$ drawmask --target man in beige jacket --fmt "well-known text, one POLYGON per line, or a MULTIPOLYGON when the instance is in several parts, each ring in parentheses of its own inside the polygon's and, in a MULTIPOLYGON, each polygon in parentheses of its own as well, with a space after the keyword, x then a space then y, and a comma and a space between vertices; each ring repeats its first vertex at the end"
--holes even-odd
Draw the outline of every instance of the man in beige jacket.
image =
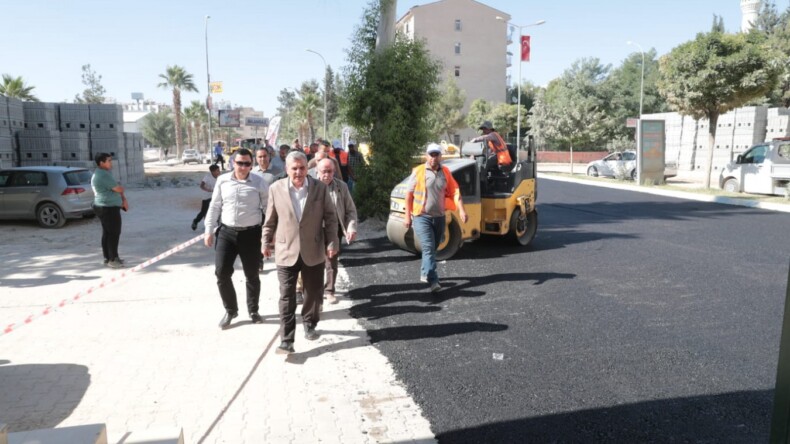
POLYGON ((319 336, 315 329, 319 321, 323 286, 324 263, 327 257, 332 258, 338 251, 338 221, 329 191, 323 183, 307 176, 307 159, 303 152, 293 151, 287 155, 285 164, 288 177, 284 180, 277 181, 270 187, 269 196, 262 236, 262 252, 265 258, 271 257, 276 245, 276 261, 280 291, 279 309, 281 322, 280 333, 282 341, 276 353, 292 353, 295 335, 296 287, 297 276, 302 273, 304 285, 304 303, 301 311, 306 340, 316 340, 319 336))
MULTIPOLYGON (((345 237, 349 244, 356 239, 357 231, 357 211, 347 185, 341 180, 334 177, 334 163, 331 159, 327 158, 320 161, 317 165, 316 170, 319 180, 328 187, 337 214, 338 224, 338 238, 345 237)), ((326 259, 324 297, 328 303, 333 304, 337 302, 335 295, 335 285, 337 276, 339 252, 334 256, 326 259)))

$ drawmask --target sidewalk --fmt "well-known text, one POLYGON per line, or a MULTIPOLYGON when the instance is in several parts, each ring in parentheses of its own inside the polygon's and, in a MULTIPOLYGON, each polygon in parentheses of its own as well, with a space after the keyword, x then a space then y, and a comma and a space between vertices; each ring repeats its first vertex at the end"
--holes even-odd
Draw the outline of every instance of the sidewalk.
MULTIPOLYGON (((137 272, 102 268, 99 244, 100 226, 95 220, 70 221, 62 230, 44 230, 26 222, 4 223, 0 230, 0 243, 7 246, 0 254, 4 267, 0 274, 1 324, 20 323, 27 317, 104 281, 108 284, 47 315, 36 318, 0 338, 0 421, 9 424, 10 431, 106 422, 110 443, 117 443, 127 431, 182 427, 187 443, 313 443, 435 442, 427 421, 393 373, 387 359, 369 344, 365 330, 347 313, 351 303, 341 292, 338 305, 326 305, 318 330, 323 336, 313 343, 304 339, 302 325, 297 325, 296 353, 285 358, 272 350, 279 344, 277 307, 278 287, 274 264, 269 260, 262 275, 261 310, 265 323, 251 324, 244 309, 225 332, 216 326, 224 313, 213 276, 213 252, 200 242, 137 272)), ((129 190, 130 211, 124 214, 120 251, 130 268, 199 235, 189 229, 189 222, 199 208, 201 194, 195 187, 129 190)), ((234 279, 240 304, 244 307, 244 278, 238 263, 234 279)))

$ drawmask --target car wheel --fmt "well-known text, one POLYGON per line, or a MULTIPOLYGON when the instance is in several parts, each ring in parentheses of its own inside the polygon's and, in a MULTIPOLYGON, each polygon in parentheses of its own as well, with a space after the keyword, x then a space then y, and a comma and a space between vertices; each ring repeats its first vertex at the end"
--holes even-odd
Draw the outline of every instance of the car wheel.
POLYGON ((509 228, 509 237, 522 246, 527 246, 532 240, 536 234, 538 222, 537 210, 534 210, 523 217, 521 213, 521 209, 517 207, 514 210, 511 216, 509 228))
POLYGON ((60 228, 65 225, 66 220, 63 213, 59 207, 52 203, 44 203, 38 207, 36 214, 37 220, 40 226, 46 228, 60 228))
POLYGON ((445 229, 443 242, 437 246, 436 257, 437 262, 449 259, 455 255, 460 248, 462 243, 461 236, 461 230, 457 223, 453 219, 445 229))
POLYGON ((630 179, 634 181, 636 181, 637 177, 637 170, 635 169, 631 171, 630 175, 630 179))
POLYGON ((738 193, 739 191, 739 184, 737 179, 733 178, 729 178, 723 183, 723 187, 722 187, 724 191, 732 193, 738 193))
POLYGON ((594 166, 590 166, 587 170, 587 175, 593 177, 597 177, 599 176, 597 168, 594 166))

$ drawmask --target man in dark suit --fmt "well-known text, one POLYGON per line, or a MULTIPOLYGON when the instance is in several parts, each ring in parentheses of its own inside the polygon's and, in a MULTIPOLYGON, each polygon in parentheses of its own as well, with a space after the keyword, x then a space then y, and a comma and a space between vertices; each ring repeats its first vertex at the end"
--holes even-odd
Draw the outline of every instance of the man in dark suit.
POLYGON ((282 354, 292 353, 295 334, 296 288, 297 277, 301 271, 304 287, 304 301, 301 312, 307 340, 316 340, 319 336, 315 329, 319 321, 324 282, 324 264, 327 257, 331 258, 338 253, 339 246, 337 217, 329 191, 323 183, 307 175, 307 160, 304 152, 292 151, 285 159, 287 179, 274 182, 270 189, 262 237, 262 253, 268 259, 276 248, 276 261, 280 291, 279 309, 281 322, 280 333, 282 342, 275 352, 282 354))

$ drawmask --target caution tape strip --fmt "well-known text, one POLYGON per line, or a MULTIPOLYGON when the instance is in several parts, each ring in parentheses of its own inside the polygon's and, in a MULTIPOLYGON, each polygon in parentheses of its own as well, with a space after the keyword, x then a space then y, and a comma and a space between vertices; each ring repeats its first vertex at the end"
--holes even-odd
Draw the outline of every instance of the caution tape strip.
POLYGON ((32 314, 19 323, 12 323, 7 325, 0 333, 0 337, 10 333, 25 325, 29 324, 35 320, 59 310, 69 304, 73 304, 98 290, 117 282, 133 273, 144 269, 202 240, 206 235, 202 234, 138 265, 128 270, 124 270, 113 276, 100 282, 96 285, 85 290, 77 293, 72 297, 61 300, 58 304, 46 306, 42 311, 32 314))

